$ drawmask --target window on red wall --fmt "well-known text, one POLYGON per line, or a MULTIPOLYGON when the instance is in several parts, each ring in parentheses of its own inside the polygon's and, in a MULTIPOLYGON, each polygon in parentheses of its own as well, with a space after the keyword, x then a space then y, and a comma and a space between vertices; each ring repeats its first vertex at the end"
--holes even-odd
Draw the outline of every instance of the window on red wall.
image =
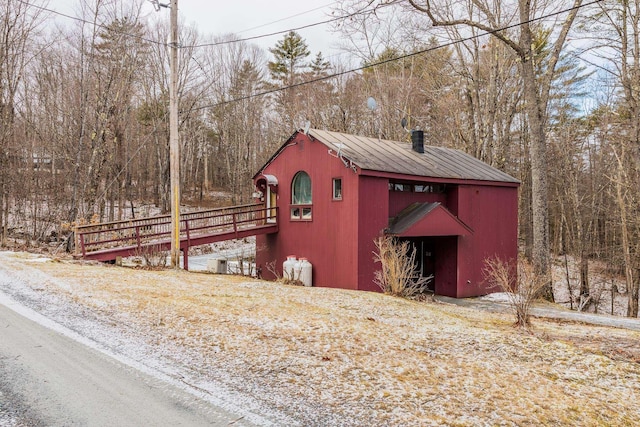
POLYGON ((312 219, 312 193, 311 180, 308 174, 303 171, 299 171, 294 177, 292 183, 292 196, 290 214, 291 212, 290 218, 293 220, 302 220, 307 221, 312 219))
POLYGON ((333 178, 332 183, 332 199, 335 200, 342 200, 342 179, 340 178, 333 178))

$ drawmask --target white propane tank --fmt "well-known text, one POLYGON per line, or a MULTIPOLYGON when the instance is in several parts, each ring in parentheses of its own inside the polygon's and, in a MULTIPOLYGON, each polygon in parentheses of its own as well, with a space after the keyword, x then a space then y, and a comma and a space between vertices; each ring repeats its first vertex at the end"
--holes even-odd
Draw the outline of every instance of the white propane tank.
POLYGON ((298 262, 297 267, 299 271, 298 275, 298 279, 303 282, 304 286, 312 286, 312 264, 305 258, 302 256, 298 262))
POLYGON ((297 277, 294 274, 295 266, 297 262, 296 257, 295 255, 289 255, 285 261, 283 263, 283 278, 286 280, 293 280, 297 277))

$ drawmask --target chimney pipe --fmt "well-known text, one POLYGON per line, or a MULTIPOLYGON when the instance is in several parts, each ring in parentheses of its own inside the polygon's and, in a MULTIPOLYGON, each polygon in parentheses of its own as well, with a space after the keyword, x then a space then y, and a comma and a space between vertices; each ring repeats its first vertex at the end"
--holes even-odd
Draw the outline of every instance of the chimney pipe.
POLYGON ((412 147, 413 151, 414 151, 418 153, 424 153, 424 132, 421 130, 412 130, 411 133, 412 147))

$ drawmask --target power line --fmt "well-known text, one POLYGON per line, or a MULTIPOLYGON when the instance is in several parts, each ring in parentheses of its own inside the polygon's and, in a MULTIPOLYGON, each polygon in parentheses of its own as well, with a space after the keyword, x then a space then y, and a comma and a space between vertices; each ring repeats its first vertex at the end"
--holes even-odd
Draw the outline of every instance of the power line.
POLYGON ((166 43, 156 41, 156 40, 149 39, 139 35, 118 31, 114 31, 114 29, 106 25, 96 22, 92 22, 82 18, 66 14, 46 7, 33 4, 26 0, 17 0, 21 3, 25 5, 69 19, 86 24, 90 24, 103 29, 114 32, 120 35, 126 36, 150 43, 160 45, 166 45, 166 43))
MULTIPOLYGON (((444 44, 366 65, 320 77, 306 81, 253 94, 229 100, 190 109, 182 112, 197 111, 267 95, 285 90, 323 81, 393 62, 423 54, 496 33, 519 27, 525 23, 516 23, 490 31, 451 41, 444 44)), ((194 48, 199 47, 220 45, 262 38, 319 25, 346 19, 362 14, 375 12, 373 10, 365 11, 366 7, 350 14, 320 22, 282 31, 236 40, 189 46, 194 48)), ((103 24, 91 22, 81 18, 65 14, 45 7, 32 4, 25 0, 17 0, 22 3, 69 19, 93 25, 105 29, 111 29, 103 24)), ((532 23, 565 13, 575 9, 583 8, 600 2, 603 0, 595 0, 588 3, 575 6, 526 21, 526 23, 532 23)), ((129 33, 119 32, 119 34, 139 39, 154 44, 165 45, 167 44, 129 33)), ((380 7, 390 6, 403 0, 396 0, 382 5, 380 7)))
POLYGON ((323 81, 371 68, 430 52, 483 37, 518 27, 526 23, 533 23, 565 13, 602 2, 604 0, 594 0, 588 3, 575 6, 515 24, 510 25, 493 30, 444 43, 444 44, 432 47, 362 66, 301 82, 260 92, 242 97, 194 108, 183 112, 199 111, 204 109, 217 107, 258 97, 263 96, 298 87, 323 81))
MULTIPOLYGON (((368 14, 374 12, 373 10, 366 10, 368 5, 358 11, 345 15, 326 20, 284 30, 243 38, 218 42, 198 44, 197 45, 179 46, 179 48, 196 48, 229 44, 265 38, 313 27, 350 18, 354 16, 368 14)), ((72 20, 86 24, 94 25, 100 28, 112 31, 114 30, 103 24, 96 22, 92 22, 80 17, 70 15, 56 10, 30 3, 26 0, 17 0, 22 4, 36 8, 40 10, 72 20)), ((167 43, 150 39, 134 34, 118 31, 115 33, 125 36, 131 37, 146 42, 164 46, 167 43)), ((326 7, 326 5, 321 7, 313 9, 275 21, 258 26, 244 31, 248 31, 269 25, 326 7)), ((160 7, 167 7, 166 5, 158 2, 149 0, 156 9, 160 7)), ((403 0, 395 0, 391 2, 380 6, 381 7, 390 6, 403 0)), ((337 2, 333 1, 329 5, 337 2)))
POLYGON ((309 13, 323 9, 333 4, 337 3, 337 0, 319 7, 302 12, 283 18, 267 23, 263 24, 250 28, 243 30, 237 32, 242 33, 253 30, 258 29, 277 23, 309 13))
MULTIPOLYGON (((292 31, 297 31, 313 27, 347 19, 355 16, 375 13, 375 10, 366 10, 369 4, 358 11, 326 20, 297 27, 265 34, 254 36, 237 39, 218 42, 200 44, 191 46, 184 46, 182 47, 196 48, 212 46, 216 46, 247 41, 288 33, 292 31)), ((394 1, 381 5, 378 9, 396 4, 403 0, 394 0, 394 1)), ((282 18, 286 20, 290 18, 282 18)))
MULTIPOLYGON (((179 46, 179 48, 198 48, 212 46, 216 46, 266 38, 278 35, 322 25, 347 19, 355 16, 375 13, 375 10, 367 10, 368 5, 357 11, 341 16, 301 26, 259 35, 237 39, 218 42, 179 46)), ((100 28, 112 31, 114 30, 103 24, 89 21, 83 18, 66 14, 50 8, 29 3, 28 0, 18 0, 20 3, 72 20, 86 24, 94 25, 100 28)), ((165 42, 149 39, 139 35, 118 31, 115 32, 118 34, 134 38, 139 40, 158 45, 165 46, 165 42)), ((311 12, 321 9, 328 5, 320 7, 303 12, 249 29, 241 31, 244 32, 259 28, 279 22, 311 12)), ((403 0, 395 0, 379 6, 378 9, 393 5, 403 0)), ((154 1, 149 0, 156 9, 160 7, 167 7, 167 5, 154 1)), ((336 3, 335 1, 327 5, 336 3)))

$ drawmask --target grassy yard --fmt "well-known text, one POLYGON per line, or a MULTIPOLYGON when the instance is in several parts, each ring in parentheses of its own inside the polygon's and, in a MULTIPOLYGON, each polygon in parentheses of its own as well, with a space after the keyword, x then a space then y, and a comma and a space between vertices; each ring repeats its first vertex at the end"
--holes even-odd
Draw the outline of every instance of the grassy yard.
POLYGON ((294 287, 237 277, 190 273, 179 271, 150 271, 68 262, 37 262, 29 255, 3 255, 2 264, 40 294, 55 295, 61 304, 71 304, 109 327, 125 331, 132 341, 138 340, 193 385, 206 389, 207 380, 218 382, 290 417, 301 425, 416 425, 476 426, 481 425, 528 425, 636 426, 640 417, 640 332, 534 318, 531 335, 512 328, 511 317, 438 303, 410 301, 378 294, 335 289, 294 287))

